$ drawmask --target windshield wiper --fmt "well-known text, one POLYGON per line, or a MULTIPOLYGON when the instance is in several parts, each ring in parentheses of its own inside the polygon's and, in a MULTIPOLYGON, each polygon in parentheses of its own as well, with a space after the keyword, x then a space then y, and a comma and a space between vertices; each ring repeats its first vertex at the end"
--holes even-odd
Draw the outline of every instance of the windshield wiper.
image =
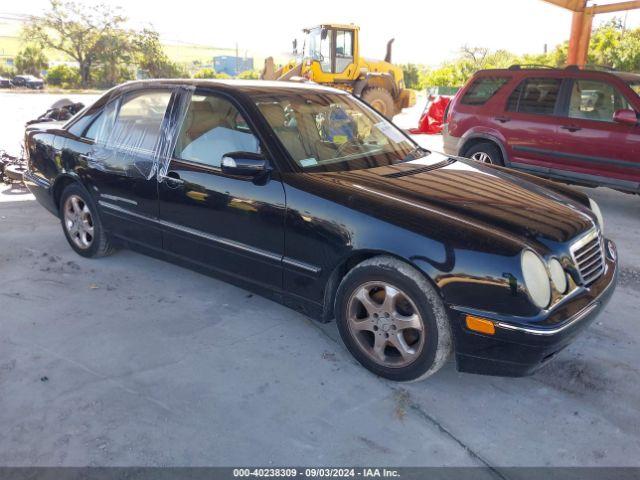
POLYGON ((406 155, 402 161, 403 162, 405 162, 415 160, 426 156, 431 153, 430 151, 418 145, 413 149, 406 155), (418 153, 422 153, 424 155, 417 155, 418 153))

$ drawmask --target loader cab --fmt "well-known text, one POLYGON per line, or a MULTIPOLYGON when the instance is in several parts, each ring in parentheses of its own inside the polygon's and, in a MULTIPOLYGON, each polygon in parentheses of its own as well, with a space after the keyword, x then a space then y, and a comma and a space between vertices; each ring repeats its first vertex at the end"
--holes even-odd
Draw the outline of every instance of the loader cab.
POLYGON ((358 77, 358 28, 353 25, 322 25, 313 28, 304 30, 306 37, 303 62, 303 74, 320 83, 327 83, 353 80, 358 77))

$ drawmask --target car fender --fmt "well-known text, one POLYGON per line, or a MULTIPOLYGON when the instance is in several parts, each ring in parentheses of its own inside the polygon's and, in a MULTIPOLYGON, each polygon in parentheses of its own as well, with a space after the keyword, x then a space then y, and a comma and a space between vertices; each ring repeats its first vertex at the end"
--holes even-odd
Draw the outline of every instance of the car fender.
POLYGON ((72 183, 78 184, 85 192, 90 197, 95 201, 94 197, 86 187, 80 176, 74 171, 62 171, 55 179, 52 184, 51 193, 55 205, 59 208, 60 198, 65 187, 72 183))
POLYGON ((500 149, 505 165, 509 165, 510 162, 506 147, 507 143, 506 138, 498 131, 493 129, 473 128, 464 133, 459 142, 460 147, 458 153, 461 157, 467 144, 472 141, 482 139, 490 141, 496 144, 500 149))

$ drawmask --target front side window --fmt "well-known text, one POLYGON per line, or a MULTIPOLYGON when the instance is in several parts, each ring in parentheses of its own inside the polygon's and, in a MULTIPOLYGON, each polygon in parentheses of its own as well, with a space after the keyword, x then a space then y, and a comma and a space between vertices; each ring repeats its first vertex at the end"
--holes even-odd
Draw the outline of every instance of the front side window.
MULTIPOLYGON (((122 100, 118 115, 109 135, 109 147, 126 149, 137 153, 151 155, 154 151, 156 144, 160 139, 161 127, 171 96, 171 92, 162 90, 151 91, 146 90, 126 95, 122 100)), ((108 128, 109 124, 106 120, 104 126, 108 128)), ((100 139, 96 138, 96 142, 100 143, 100 139)), ((108 118, 103 113, 102 117, 108 118)), ((100 137, 100 129, 97 136, 100 137)))
POLYGON ((226 153, 239 152, 261 153, 258 138, 253 134, 245 120, 235 107, 228 100, 212 95, 193 95, 178 137, 174 154, 174 158, 194 162, 213 167, 220 167, 222 158, 226 153))
POLYGON ((613 122, 613 114, 618 110, 631 108, 626 100, 615 87, 607 83, 599 81, 577 80, 573 85, 568 114, 571 118, 609 122, 613 122))
POLYGON ((553 115, 559 98, 559 94, 562 80, 554 78, 532 78, 523 81, 511 95, 508 101, 507 110, 515 112, 532 114, 547 115, 553 115))
POLYGON ((485 77, 476 79, 465 93, 461 99, 461 104, 475 106, 483 105, 491 99, 510 79, 506 77, 485 77))
POLYGON ((256 104, 276 135, 299 167, 306 171, 336 171, 369 168, 385 165, 390 165, 418 157, 422 151, 396 127, 378 114, 347 95, 334 93, 312 93, 304 92, 296 93, 264 95, 256 97, 256 104))

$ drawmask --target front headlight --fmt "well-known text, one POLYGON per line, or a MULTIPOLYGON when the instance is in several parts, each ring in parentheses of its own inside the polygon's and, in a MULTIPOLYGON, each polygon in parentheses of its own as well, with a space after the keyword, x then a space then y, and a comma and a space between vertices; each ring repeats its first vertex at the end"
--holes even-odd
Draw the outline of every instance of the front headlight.
POLYGON ((566 274, 560 262, 556 259, 551 259, 549 263, 549 268, 551 279, 557 291, 562 294, 566 292, 568 285, 566 274))
POLYGON ((551 286, 549 276, 545 265, 542 259, 531 250, 526 250, 522 253, 521 260, 521 266, 523 274, 524 283, 530 297, 534 304, 541 308, 546 308, 549 304, 551 300, 551 286))
POLYGON ((601 232, 604 232, 604 222, 602 214, 600 209, 598 205, 593 199, 589 198, 589 202, 590 208, 595 215, 597 219, 601 232))

